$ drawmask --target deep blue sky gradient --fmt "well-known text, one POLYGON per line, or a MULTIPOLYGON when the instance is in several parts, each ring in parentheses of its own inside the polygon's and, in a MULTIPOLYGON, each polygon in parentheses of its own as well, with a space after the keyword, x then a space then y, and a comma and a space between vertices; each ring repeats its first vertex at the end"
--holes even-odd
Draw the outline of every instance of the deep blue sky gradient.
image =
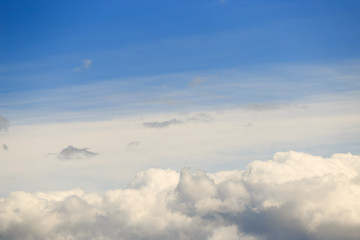
MULTIPOLYGON (((246 69, 250 66, 273 63, 319 63, 353 59, 358 59, 360 54, 360 1, 314 0, 310 1, 258 0, 253 1, 229 0, 223 3, 213 0, 189 1, 185 0, 167 1, 15 1, 1 1, 0 15, 0 93, 8 93, 42 89, 48 89, 101 81, 108 79, 130 77, 152 76, 175 73, 221 69, 246 69), (83 59, 93 59, 92 67, 85 71, 77 72, 73 69, 81 65, 83 59)), ((177 87, 180 83, 170 82, 167 84, 177 87)))

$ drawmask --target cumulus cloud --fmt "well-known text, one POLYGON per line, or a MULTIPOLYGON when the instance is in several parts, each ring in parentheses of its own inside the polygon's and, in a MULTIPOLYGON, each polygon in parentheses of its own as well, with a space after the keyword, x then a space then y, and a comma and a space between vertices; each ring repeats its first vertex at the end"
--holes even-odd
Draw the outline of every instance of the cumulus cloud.
POLYGON ((87 148, 77 148, 70 145, 62 150, 62 151, 58 153, 57 157, 61 160, 69 160, 80 159, 84 159, 94 157, 99 154, 97 153, 89 151, 87 148))
POLYGON ((179 172, 168 169, 150 169, 135 176, 126 189, 111 190, 102 195, 76 190, 60 192, 40 192, 36 193, 14 192, 0 200, 0 238, 9 240, 18 239, 76 239, 80 240, 91 239, 155 239, 181 239, 218 240, 222 239, 269 240, 295 239, 308 240, 342 239, 355 240, 360 236, 360 157, 349 154, 336 154, 328 158, 295 152, 279 152, 274 155, 273 159, 266 161, 253 161, 243 170, 224 171, 213 173, 195 171, 185 168, 179 172))
POLYGON ((4 131, 8 131, 7 130, 9 126, 9 121, 5 118, 1 116, 0 117, 0 132, 4 131))

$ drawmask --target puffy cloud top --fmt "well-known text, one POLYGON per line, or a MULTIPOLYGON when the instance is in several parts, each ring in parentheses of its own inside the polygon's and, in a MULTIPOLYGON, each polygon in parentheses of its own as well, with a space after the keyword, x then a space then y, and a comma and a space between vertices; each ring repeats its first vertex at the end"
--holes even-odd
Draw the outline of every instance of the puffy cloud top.
POLYGON ((275 153, 272 160, 251 162, 245 170, 224 171, 215 173, 208 173, 201 171, 192 172, 189 168, 182 169, 180 173, 172 170, 152 169, 139 173, 130 183, 128 188, 109 191, 102 195, 76 190, 60 192, 41 192, 35 193, 13 192, 5 198, 0 199, 0 239, 75 239, 79 240, 92 239, 208 239, 216 240, 223 239, 269 240, 294 239, 358 239, 360 232, 360 157, 349 154, 336 154, 329 158, 324 158, 296 152, 275 153))

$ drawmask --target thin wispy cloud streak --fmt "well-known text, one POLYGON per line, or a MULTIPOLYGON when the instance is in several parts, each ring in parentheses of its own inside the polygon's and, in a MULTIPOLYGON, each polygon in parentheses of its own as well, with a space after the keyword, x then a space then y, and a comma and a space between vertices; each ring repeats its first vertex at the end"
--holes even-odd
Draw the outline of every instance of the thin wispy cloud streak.
POLYGON ((271 107, 290 105, 302 100, 321 96, 337 96, 341 97, 356 96, 360 88, 356 79, 360 76, 358 70, 358 64, 354 62, 345 66, 341 64, 320 67, 316 65, 304 66, 277 65, 264 67, 263 72, 255 71, 220 71, 216 74, 212 72, 202 78, 208 80, 200 83, 199 87, 191 87, 187 83, 174 86, 172 82, 193 81, 195 75, 191 73, 167 75, 155 77, 134 78, 110 80, 101 82, 56 89, 41 90, 28 95, 6 95, 0 96, 0 109, 3 109, 3 113, 18 121, 24 119, 39 118, 35 121, 41 121, 57 114, 63 115, 61 121, 68 116, 75 115, 79 117, 105 119, 113 118, 119 115, 131 115, 150 112, 209 110, 244 106, 250 109, 260 109, 260 105, 271 107))
POLYGON ((297 152, 277 152, 270 161, 252 161, 245 170, 237 170, 208 173, 199 170, 195 171, 185 168, 179 172, 168 169, 150 169, 137 174, 131 181, 126 189, 117 189, 108 191, 103 195, 95 193, 87 193, 79 189, 66 191, 29 193, 23 192, 13 192, 9 196, 0 199, 0 238, 10 240, 35 238, 40 240, 75 239, 113 240, 118 239, 217 239, 280 240, 284 239, 321 240, 335 239, 356 240, 360 233, 360 207, 358 199, 360 195, 360 187, 357 180, 360 176, 360 157, 349 154, 335 154, 329 158, 325 158, 297 152))

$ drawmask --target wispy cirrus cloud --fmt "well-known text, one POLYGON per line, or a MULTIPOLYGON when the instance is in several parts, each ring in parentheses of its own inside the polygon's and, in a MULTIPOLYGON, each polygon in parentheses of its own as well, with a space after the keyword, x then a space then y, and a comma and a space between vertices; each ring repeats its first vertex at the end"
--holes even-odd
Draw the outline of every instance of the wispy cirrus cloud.
POLYGON ((178 120, 175 118, 172 119, 164 121, 159 121, 147 122, 143 122, 143 126, 150 128, 163 128, 168 127, 174 125, 183 124, 184 122, 185 121, 178 120))
POLYGON ((163 121, 157 121, 147 122, 143 122, 142 125, 148 128, 163 128, 186 123, 191 122, 210 122, 214 119, 208 114, 204 113, 200 113, 193 115, 193 116, 182 119, 173 118, 169 120, 163 121))
POLYGON ((74 68, 75 71, 80 71, 84 70, 89 69, 91 65, 93 62, 94 61, 89 59, 86 59, 82 60, 82 65, 74 68))

